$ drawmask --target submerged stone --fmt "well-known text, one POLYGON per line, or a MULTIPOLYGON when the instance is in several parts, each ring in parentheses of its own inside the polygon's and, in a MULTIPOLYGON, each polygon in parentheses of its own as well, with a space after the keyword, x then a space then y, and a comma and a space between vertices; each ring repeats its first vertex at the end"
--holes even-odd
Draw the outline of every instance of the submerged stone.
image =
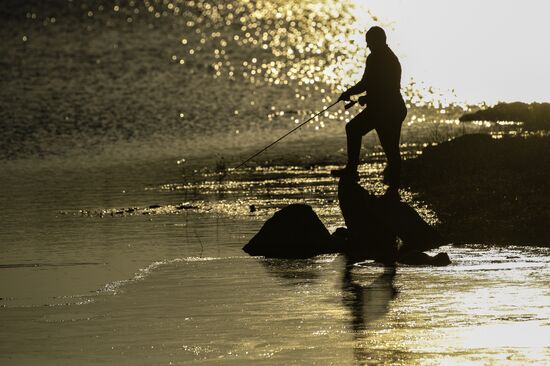
POLYGON ((398 258, 398 262, 403 264, 414 265, 422 265, 441 266, 445 266, 451 264, 451 261, 447 253, 443 252, 437 254, 433 256, 427 254, 419 251, 408 251, 406 252, 400 252, 398 258))
POLYGON ((244 246, 243 250, 251 255, 268 257, 273 258, 307 258, 322 254, 339 252, 337 245, 326 228, 317 215, 309 205, 301 204, 291 204, 278 211, 269 219, 264 224, 258 233, 244 246))

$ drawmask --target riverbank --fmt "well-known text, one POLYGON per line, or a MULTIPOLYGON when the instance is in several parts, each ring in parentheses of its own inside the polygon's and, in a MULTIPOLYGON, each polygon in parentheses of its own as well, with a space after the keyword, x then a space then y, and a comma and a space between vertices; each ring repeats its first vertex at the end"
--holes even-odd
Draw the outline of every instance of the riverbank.
POLYGON ((460 122, 483 121, 490 121, 494 122, 505 121, 512 122, 517 121, 521 122, 524 129, 529 131, 546 130, 550 130, 550 103, 530 103, 515 102, 511 103, 499 103, 494 106, 488 108, 465 114, 460 117, 460 122))
POLYGON ((508 244, 550 246, 550 210, 549 199, 550 188, 547 183, 550 178, 550 158, 547 153, 550 149, 550 136, 513 137, 494 139, 487 135, 475 134, 460 137, 436 146, 427 147, 419 157, 404 162, 404 184, 419 194, 419 198, 426 201, 438 214, 441 221, 439 228, 444 236, 452 243, 465 243, 508 244))

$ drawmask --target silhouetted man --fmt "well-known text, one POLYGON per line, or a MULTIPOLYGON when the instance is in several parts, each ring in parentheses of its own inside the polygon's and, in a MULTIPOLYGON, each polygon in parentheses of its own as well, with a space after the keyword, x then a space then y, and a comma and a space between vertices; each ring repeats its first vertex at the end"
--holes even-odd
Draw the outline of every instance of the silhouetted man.
POLYGON ((382 28, 375 26, 367 30, 366 37, 367 47, 371 50, 371 54, 367 57, 365 71, 362 78, 358 83, 341 94, 339 100, 350 101, 350 96, 366 92, 366 96, 359 97, 359 104, 368 106, 356 116, 346 125, 348 162, 345 168, 331 171, 332 175, 339 177, 348 177, 358 180, 357 166, 358 168, 362 136, 375 129, 387 158, 387 166, 384 172, 384 182, 389 185, 387 195, 399 198, 400 171, 401 161, 399 145, 401 126, 406 116, 407 112, 400 90, 401 66, 397 57, 386 43, 386 34, 382 28))

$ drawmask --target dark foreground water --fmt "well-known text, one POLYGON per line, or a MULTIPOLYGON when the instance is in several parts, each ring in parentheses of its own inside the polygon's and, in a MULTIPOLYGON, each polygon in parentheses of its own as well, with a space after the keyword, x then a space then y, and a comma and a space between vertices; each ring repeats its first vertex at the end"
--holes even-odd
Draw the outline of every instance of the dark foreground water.
MULTIPOLYGON (((548 249, 524 247, 491 247, 489 242, 446 248, 454 264, 441 268, 399 266, 393 271, 369 262, 348 266, 342 256, 327 256, 304 260, 274 260, 248 257, 241 249, 271 214, 288 203, 310 203, 331 231, 343 224, 336 196, 336 181, 329 176, 330 169, 344 161, 344 121, 359 110, 333 109, 243 169, 231 173, 220 183, 218 175, 327 104, 360 73, 364 55, 362 37, 364 27, 375 23, 376 15, 357 2, 227 2, 215 4, 204 1, 144 2, 7 1, 2 4, 0 91, 0 229, 0 360, 2 364, 327 364, 544 364, 550 360, 550 262, 548 249)), ((469 108, 448 90, 436 90, 407 77, 403 88, 410 108, 402 136, 404 157, 415 155, 425 145, 469 132, 522 133, 518 124, 458 123, 456 117, 469 108)), ((380 180, 383 158, 375 136, 367 136, 361 183, 377 194, 384 190, 380 180)), ((436 223, 436 214, 404 190, 403 198, 415 206, 429 222, 436 223)))

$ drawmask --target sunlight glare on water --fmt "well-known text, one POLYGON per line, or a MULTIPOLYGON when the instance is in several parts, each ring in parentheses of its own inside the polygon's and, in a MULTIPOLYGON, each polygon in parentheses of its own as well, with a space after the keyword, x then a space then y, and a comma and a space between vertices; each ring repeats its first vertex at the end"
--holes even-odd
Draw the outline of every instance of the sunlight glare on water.
MULTIPOLYGON (((184 157, 189 165, 196 156, 245 154, 261 146, 330 104, 346 88, 358 81, 363 72, 367 52, 364 35, 369 26, 382 25, 387 31, 389 44, 400 58, 403 70, 402 91, 409 107, 406 126, 426 126, 431 130, 433 124, 457 124, 457 118, 473 104, 503 100, 546 100, 548 46, 542 37, 547 33, 547 23, 539 19, 546 10, 544 2, 527 1, 524 10, 533 16, 509 19, 514 9, 508 1, 499 2, 499 17, 493 16, 494 1, 481 2, 477 5, 447 2, 357 1, 229 1, 221 3, 176 0, 172 1, 123 2, 111 7, 88 2, 59 4, 49 7, 29 6, 14 20, 21 29, 3 45, 2 56, 14 67, 13 72, 4 71, 1 100, 6 102, 0 117, 11 120, 0 137, 0 156, 11 159, 38 156, 71 156, 67 164, 76 165, 172 157, 179 161, 184 157), (70 72, 59 66, 60 54, 70 68, 70 72), (504 28, 502 16, 516 26, 504 28), (46 95, 54 95, 57 102, 46 100, 46 95), (468 19, 467 26, 456 23, 468 19), (477 32, 482 27, 491 31, 477 32), (514 43, 515 52, 507 45, 514 43)), ((335 146, 342 147, 343 125, 359 108, 349 110, 336 106, 285 140, 304 142, 316 136, 324 141, 312 154, 334 154, 335 146)), ((447 139, 436 130, 437 140, 447 139)), ((417 134, 403 133, 403 140, 417 134)))

